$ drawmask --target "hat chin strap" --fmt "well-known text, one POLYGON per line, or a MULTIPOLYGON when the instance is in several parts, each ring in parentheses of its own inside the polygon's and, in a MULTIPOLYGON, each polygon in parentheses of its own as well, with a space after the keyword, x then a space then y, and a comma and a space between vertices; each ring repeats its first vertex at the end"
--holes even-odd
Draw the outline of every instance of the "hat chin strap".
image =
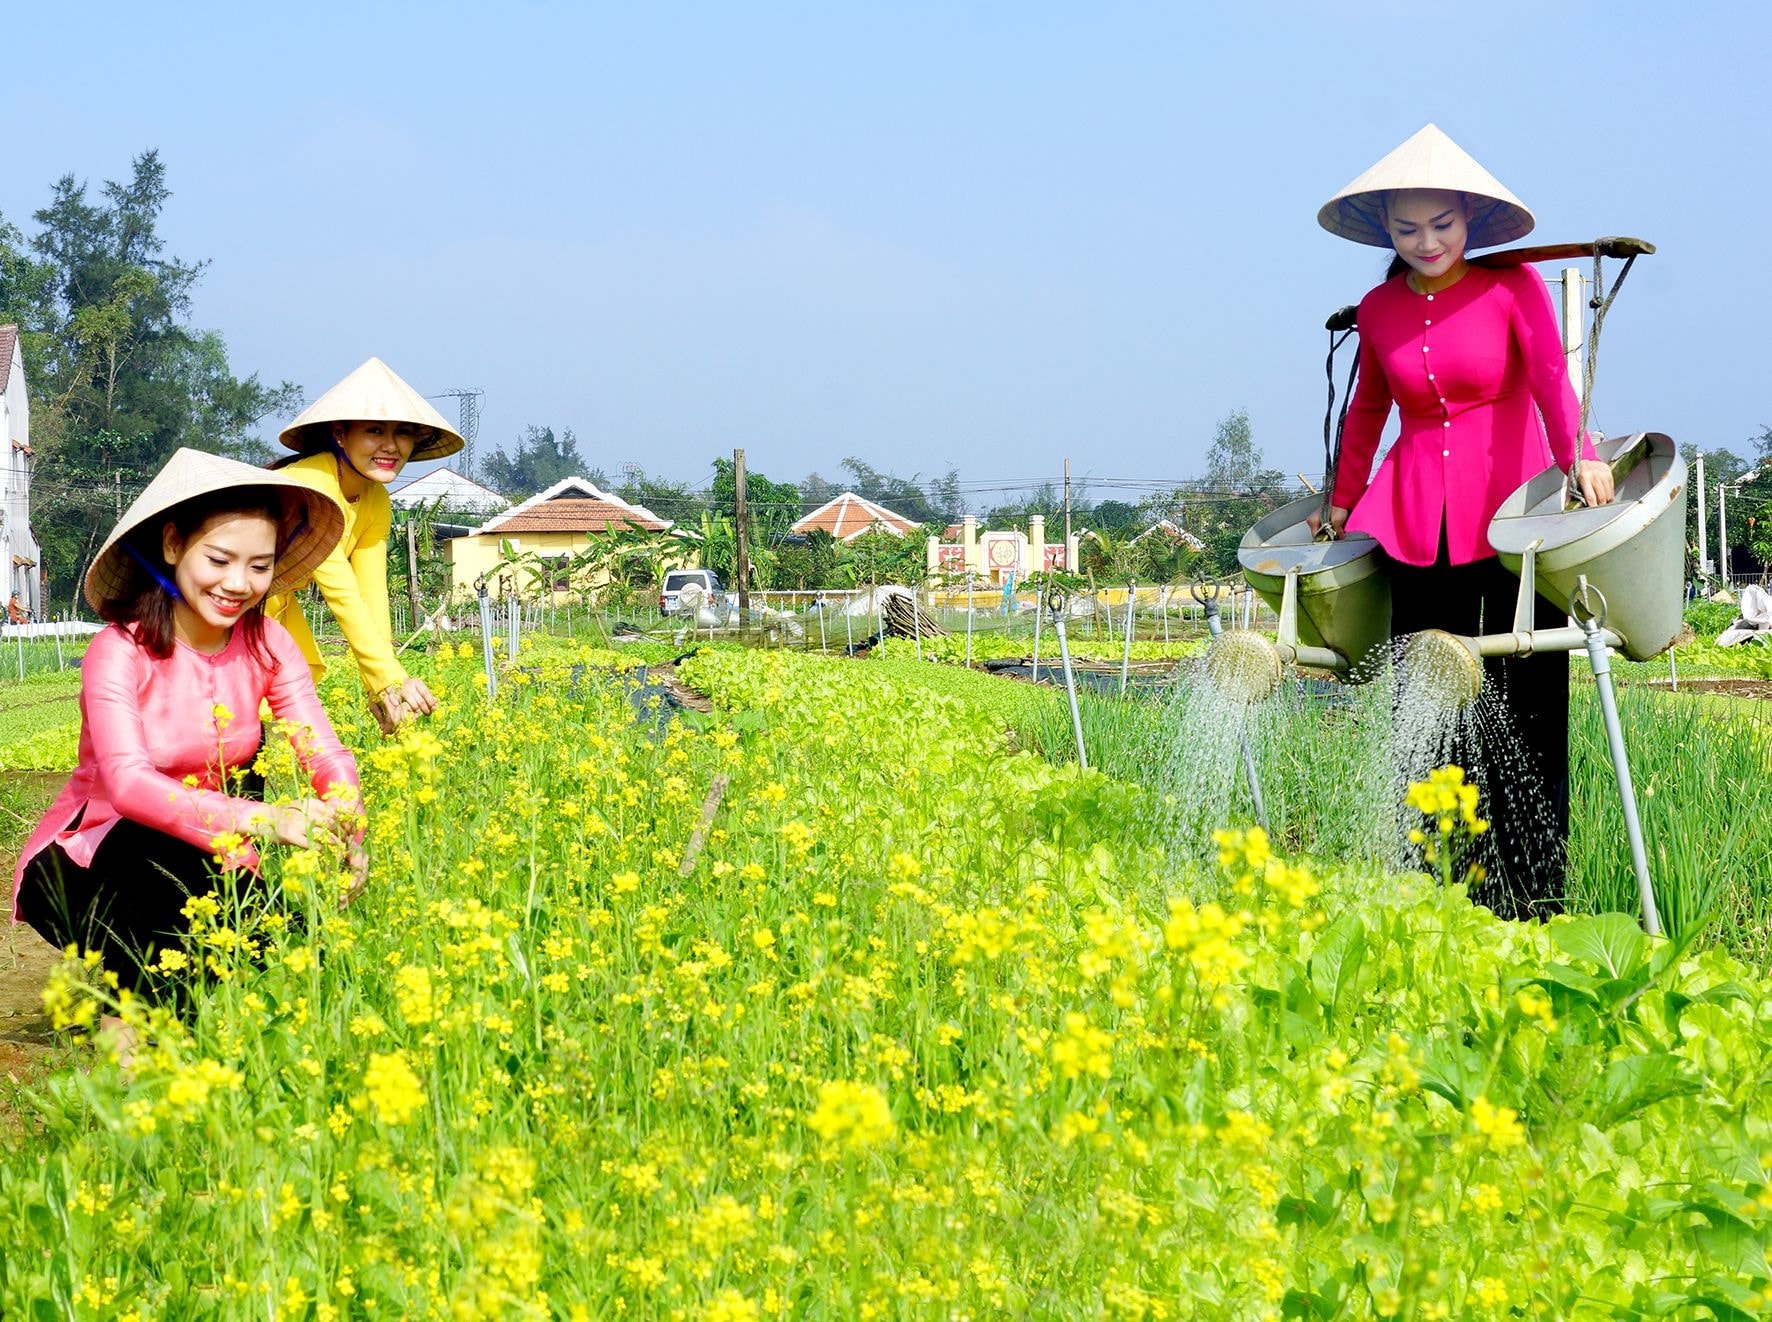
POLYGON ((167 578, 161 570, 155 565, 134 545, 125 538, 120 543, 128 554, 155 580, 158 585, 168 593, 175 602, 183 601, 183 596, 176 584, 167 578))
POLYGON ((328 443, 340 463, 368 482, 375 483, 377 479, 366 473, 355 465, 334 437, 328 432, 328 443))

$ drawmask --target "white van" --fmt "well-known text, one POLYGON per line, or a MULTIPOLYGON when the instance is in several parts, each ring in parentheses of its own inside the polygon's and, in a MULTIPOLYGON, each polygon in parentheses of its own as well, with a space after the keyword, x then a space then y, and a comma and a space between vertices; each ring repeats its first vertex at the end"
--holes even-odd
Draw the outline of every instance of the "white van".
POLYGON ((662 582, 659 607, 662 614, 668 615, 677 613, 679 609, 679 598, 682 588, 692 583, 701 585, 705 598, 711 605, 715 595, 723 589, 718 575, 707 569, 677 569, 667 571, 662 582))

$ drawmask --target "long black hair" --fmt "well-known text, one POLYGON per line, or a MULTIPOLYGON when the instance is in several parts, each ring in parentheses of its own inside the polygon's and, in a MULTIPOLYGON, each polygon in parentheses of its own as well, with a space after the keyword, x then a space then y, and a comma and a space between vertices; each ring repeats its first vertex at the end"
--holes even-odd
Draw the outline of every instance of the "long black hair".
MULTIPOLYGON (((125 584, 100 607, 101 618, 119 625, 134 625, 136 642, 158 660, 172 655, 176 637, 174 624, 177 589, 164 570, 164 528, 171 524, 181 544, 188 545, 207 523, 219 518, 256 515, 269 519, 277 530, 277 551, 280 556, 294 532, 288 509, 277 496, 262 489, 242 491, 223 490, 200 494, 137 526, 121 539, 125 584)), ((264 643, 263 598, 247 609, 235 623, 255 658, 268 664, 270 657, 264 643)))

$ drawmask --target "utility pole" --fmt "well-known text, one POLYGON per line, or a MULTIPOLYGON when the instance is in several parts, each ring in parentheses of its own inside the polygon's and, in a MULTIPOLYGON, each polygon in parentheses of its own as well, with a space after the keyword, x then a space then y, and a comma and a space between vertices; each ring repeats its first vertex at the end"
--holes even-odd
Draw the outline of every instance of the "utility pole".
POLYGON ((439 397, 454 397, 458 399, 460 413, 459 430, 465 444, 456 461, 456 470, 463 476, 472 478, 474 465, 474 448, 481 409, 480 401, 484 393, 480 388, 457 388, 444 391, 439 397))
POLYGON ((407 554, 408 580, 410 607, 410 617, 415 627, 421 615, 414 512, 409 509, 405 513, 405 531, 407 554))
POLYGON ((1065 549, 1063 561, 1066 572, 1075 572, 1075 567, 1071 562, 1072 521, 1070 463, 1066 457, 1064 464, 1064 540, 1065 549))
POLYGON ((114 469, 113 475, 114 479, 114 493, 115 517, 120 521, 122 513, 121 494, 121 469, 114 469))
POLYGON ((1718 515, 1719 523, 1718 546, 1719 573, 1725 590, 1730 586, 1729 572, 1731 568, 1726 520, 1726 495, 1728 488, 1728 483, 1719 483, 1718 494, 1718 515))
POLYGON ((1708 553, 1705 502, 1704 453, 1700 449, 1695 456, 1697 515, 1699 575, 1708 575, 1711 569, 1710 558, 1708 553))
POLYGON ((748 585, 749 569, 748 524, 748 510, 746 484, 745 453, 741 447, 734 450, 735 494, 736 561, 738 605, 741 621, 748 617, 749 603, 748 585))

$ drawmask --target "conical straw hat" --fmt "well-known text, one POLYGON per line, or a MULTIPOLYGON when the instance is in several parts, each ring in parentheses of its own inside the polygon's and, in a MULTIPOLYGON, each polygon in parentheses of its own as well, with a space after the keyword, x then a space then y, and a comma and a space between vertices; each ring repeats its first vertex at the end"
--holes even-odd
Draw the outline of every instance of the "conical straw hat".
POLYGON ((1436 126, 1430 123, 1337 193, 1318 213, 1318 222, 1331 233, 1364 244, 1388 248, 1393 246, 1379 214, 1387 193, 1394 190, 1446 190, 1469 194, 1471 201, 1468 248, 1481 248, 1514 241, 1527 235, 1536 225, 1530 210, 1436 126))
POLYGON ((369 421, 407 422, 436 429, 436 438, 418 445, 410 457, 412 461, 438 459, 462 451, 466 443, 429 402, 377 357, 370 358, 303 411, 280 435, 281 442, 292 450, 311 452, 325 448, 330 441, 332 422, 369 421))
POLYGON ((344 513, 333 500, 280 473, 193 449, 180 448, 129 507, 101 547, 83 580, 86 600, 98 612, 129 588, 133 576, 130 570, 131 550, 123 541, 128 537, 144 555, 151 554, 157 566, 162 545, 157 530, 151 537, 136 539, 130 536, 151 523, 158 523, 175 507, 192 498, 225 491, 246 494, 251 488, 262 488, 279 500, 284 510, 279 526, 279 552, 267 596, 305 582, 335 546, 344 532, 344 513))

